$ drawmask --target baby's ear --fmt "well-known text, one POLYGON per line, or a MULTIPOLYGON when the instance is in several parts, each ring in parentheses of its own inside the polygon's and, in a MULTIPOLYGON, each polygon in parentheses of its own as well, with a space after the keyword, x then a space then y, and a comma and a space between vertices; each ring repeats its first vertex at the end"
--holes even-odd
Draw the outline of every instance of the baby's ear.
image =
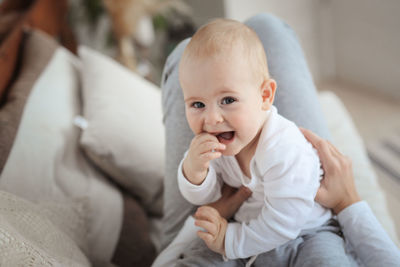
POLYGON ((261 88, 262 99, 263 103, 262 106, 263 110, 269 110, 272 104, 273 104, 276 88, 276 81, 272 79, 267 79, 262 83, 261 88))

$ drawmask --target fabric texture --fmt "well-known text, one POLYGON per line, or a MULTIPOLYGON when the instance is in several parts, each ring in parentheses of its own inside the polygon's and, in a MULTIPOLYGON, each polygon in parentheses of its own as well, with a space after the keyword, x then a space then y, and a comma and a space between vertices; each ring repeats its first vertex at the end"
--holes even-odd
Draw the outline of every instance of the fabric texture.
POLYGON ((378 182, 375 172, 367 155, 365 146, 362 139, 357 130, 349 114, 341 100, 332 92, 328 91, 319 93, 319 99, 324 114, 327 119, 328 128, 332 134, 332 142, 341 152, 352 160, 352 164, 355 184, 360 197, 368 203, 377 218, 394 242, 400 245, 396 232, 393 220, 388 210, 384 192, 378 182))
POLYGON ((151 266, 155 267, 174 266, 176 262, 179 258, 182 258, 183 252, 188 246, 191 241, 197 239, 197 231, 202 230, 202 228, 195 225, 195 220, 192 216, 188 216, 182 228, 172 242, 163 250, 157 255, 157 257, 151 266))
POLYGON ((47 38, 43 38, 43 40, 39 42, 35 41, 27 41, 26 45, 30 45, 29 49, 25 49, 21 56, 22 58, 19 74, 4 100, 5 103, 1 106, 0 113, 0 134, 1 138, 0 143, 0 173, 1 173, 6 162, 18 130, 19 125, 26 101, 34 84, 52 57, 58 46, 54 40, 47 38))
POLYGON ((150 237, 149 220, 144 209, 132 196, 125 194, 124 197, 124 216, 119 240, 113 255, 112 262, 118 266, 122 267, 129 266, 150 266, 155 258, 156 254, 156 249, 150 237))
MULTIPOLYGON (((271 76, 277 81, 277 90, 274 102, 281 115, 301 126, 308 128, 326 138, 331 138, 319 104, 316 90, 300 45, 295 34, 291 28, 281 20, 270 14, 261 14, 251 18, 245 23, 255 30, 265 48, 268 60, 268 64, 271 76)), ((170 243, 181 227, 189 214, 193 212, 194 206, 188 203, 179 193, 176 176, 178 166, 193 137, 192 133, 186 121, 183 97, 178 76, 178 66, 181 55, 189 40, 185 40, 174 50, 168 58, 163 73, 162 81, 164 122, 166 131, 166 170, 164 184, 165 195, 164 200, 164 220, 163 247, 170 243)))
POLYGON ((0 1, 0 22, 1 26, 0 35, 0 74, 0 103, 3 98, 3 96, 7 94, 10 86, 13 82, 15 77, 18 73, 19 69, 19 63, 21 60, 21 52, 24 36, 23 32, 29 28, 41 30, 55 37, 59 40, 71 50, 76 50, 76 46, 67 22, 68 0, 62 0, 57 1, 49 0, 44 0, 24 1, 16 3, 12 0, 0 1), (6 39, 2 42, 1 38, 4 33, 6 39))
POLYGON ((154 85, 110 59, 94 51, 80 46, 79 53, 85 71, 82 72, 84 117, 89 125, 83 131, 80 142, 85 151, 92 161, 109 175, 112 179, 126 190, 138 198, 148 212, 158 215, 162 214, 162 200, 164 169, 164 151, 165 145, 164 128, 162 123, 161 98, 160 90, 154 85))
POLYGON ((71 230, 76 233, 85 233, 85 220, 81 218, 86 212, 84 208, 76 209, 76 203, 47 203, 43 205, 36 205, 14 195, 0 190, 0 266, 90 266, 89 261, 71 237, 71 230))
POLYGON ((0 103, 2 103, 5 96, 7 92, 7 89, 12 81, 14 75, 16 75, 18 63, 18 55, 20 51, 20 48, 23 42, 23 32, 22 25, 17 25, 13 31, 9 33, 5 41, 0 42, 1 46, 0 47, 0 73, 3 73, 0 77, 0 103))
POLYGON ((361 261, 360 265, 373 267, 374 266, 400 266, 400 250, 393 242, 380 224, 365 201, 360 201, 348 207, 338 214, 338 220, 342 228, 344 234, 361 261))
MULTIPOLYGON (((63 47, 58 47, 48 63, 32 86, 31 91, 26 101, 15 139, 0 177, 0 189, 9 192, 33 202, 68 202, 72 199, 81 198, 87 198, 88 207, 87 216, 87 234, 76 233, 75 237, 82 239, 77 244, 87 242, 88 251, 87 255, 93 264, 98 264, 110 261, 118 240, 122 222, 123 210, 122 194, 86 159, 79 146, 79 140, 80 130, 73 125, 73 118, 80 113, 81 107, 79 85, 80 61, 63 47)), ((39 51, 50 49, 45 44, 52 38, 41 32, 34 31, 27 40, 23 53, 36 61, 42 61, 38 56, 44 53, 39 51)), ((21 72, 19 79, 30 81, 31 72, 21 72)), ((15 86, 25 87, 31 85, 16 81, 15 86)))

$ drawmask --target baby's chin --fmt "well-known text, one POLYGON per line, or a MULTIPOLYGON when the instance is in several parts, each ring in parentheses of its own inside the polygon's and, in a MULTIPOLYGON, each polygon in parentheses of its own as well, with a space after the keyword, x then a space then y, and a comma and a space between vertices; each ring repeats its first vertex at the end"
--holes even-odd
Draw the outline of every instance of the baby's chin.
POLYGON ((238 152, 234 151, 228 147, 223 151, 221 151, 221 154, 224 156, 234 156, 238 154, 238 152))

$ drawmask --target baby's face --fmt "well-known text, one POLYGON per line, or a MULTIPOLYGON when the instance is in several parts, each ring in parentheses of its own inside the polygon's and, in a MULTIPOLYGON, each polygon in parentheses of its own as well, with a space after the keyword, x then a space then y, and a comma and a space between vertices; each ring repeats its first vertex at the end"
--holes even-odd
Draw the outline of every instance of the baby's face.
POLYGON ((266 104, 262 96, 262 87, 259 81, 255 81, 254 76, 249 66, 243 59, 238 56, 233 55, 226 60, 210 59, 195 60, 195 62, 185 63, 180 72, 180 80, 184 95, 187 120, 191 129, 196 135, 205 132, 216 136, 220 143, 227 145, 223 155, 236 155, 243 150, 255 148, 257 144, 259 134, 266 117, 266 110, 270 108, 270 103, 266 104))

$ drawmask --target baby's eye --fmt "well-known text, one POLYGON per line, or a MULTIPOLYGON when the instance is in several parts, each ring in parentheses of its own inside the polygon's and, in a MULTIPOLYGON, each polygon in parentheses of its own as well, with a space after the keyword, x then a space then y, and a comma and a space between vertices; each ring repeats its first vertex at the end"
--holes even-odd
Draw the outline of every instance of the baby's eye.
POLYGON ((203 108, 206 106, 201 102, 193 102, 191 106, 197 109, 198 108, 203 108))
POLYGON ((231 97, 226 97, 222 99, 221 104, 231 104, 237 100, 231 97))

